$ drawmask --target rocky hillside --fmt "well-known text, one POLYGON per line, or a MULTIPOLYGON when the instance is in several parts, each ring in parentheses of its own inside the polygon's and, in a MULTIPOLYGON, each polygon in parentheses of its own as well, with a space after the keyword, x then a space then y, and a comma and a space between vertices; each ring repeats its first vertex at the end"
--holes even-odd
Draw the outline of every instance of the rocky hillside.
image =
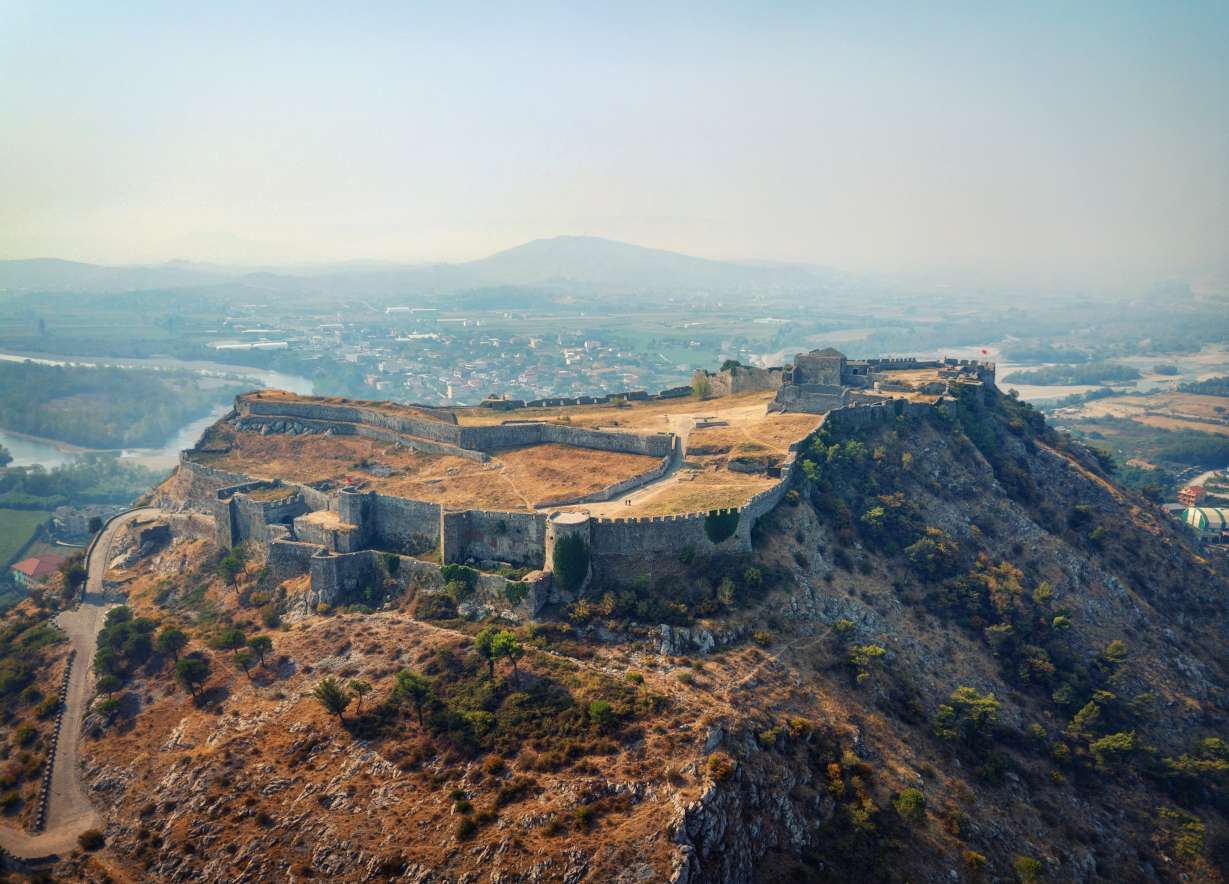
POLYGON ((1229 856, 1225 690, 1226 574, 1144 501, 1118 488, 1097 455, 1054 434, 1028 406, 993 393, 946 405, 942 413, 842 435, 822 428, 804 454, 806 478, 757 530, 751 559, 682 560, 632 584, 603 586, 546 622, 530 625, 478 623, 455 617, 468 578, 454 571, 443 591, 389 574, 383 590, 345 610, 305 610, 301 580, 274 586, 259 560, 223 556, 200 540, 177 539, 151 555, 126 557, 119 572, 129 604, 108 628, 107 687, 85 735, 88 782, 110 821, 102 849, 62 861, 60 872, 92 880, 727 881, 1219 881, 1229 856))

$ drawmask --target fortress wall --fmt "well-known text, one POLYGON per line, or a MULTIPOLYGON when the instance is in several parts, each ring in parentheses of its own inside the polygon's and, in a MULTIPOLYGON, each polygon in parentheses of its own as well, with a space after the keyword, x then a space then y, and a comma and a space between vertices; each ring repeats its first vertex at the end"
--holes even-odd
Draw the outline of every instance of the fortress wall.
POLYGON ((451 444, 410 435, 381 426, 315 418, 293 417, 289 418, 280 415, 276 417, 255 416, 242 419, 239 424, 241 429, 254 432, 266 427, 277 434, 299 430, 310 433, 331 433, 335 435, 360 436, 393 445, 400 445, 427 454, 450 455, 480 462, 490 459, 480 452, 470 451, 451 444))
POLYGON ((298 540, 336 552, 352 552, 363 548, 363 534, 357 527, 343 523, 338 526, 328 526, 300 517, 294 520, 294 533, 298 540))
POLYGON ((491 560, 504 562, 523 567, 542 568, 544 563, 545 530, 546 518, 543 514, 532 513, 465 510, 442 513, 441 554, 444 563, 491 560))
POLYGON ((183 451, 179 457, 179 468, 174 479, 172 497, 192 504, 212 498, 220 489, 250 481, 248 476, 216 469, 191 461, 187 456, 189 452, 183 451))
POLYGON ((294 520, 294 531, 297 538, 302 542, 329 549, 335 549, 335 544, 333 536, 335 532, 323 525, 300 518, 294 520))
POLYGON ((301 495, 308 510, 313 511, 336 509, 335 497, 328 492, 314 488, 309 485, 295 485, 301 495))
POLYGON ((327 403, 256 399, 240 395, 236 400, 237 414, 276 417, 289 417, 313 420, 336 421, 385 428, 398 432, 455 445, 459 442, 461 428, 457 424, 393 414, 376 409, 359 406, 327 403))
POLYGON ((770 411, 798 412, 820 414, 842 408, 845 404, 846 390, 842 387, 812 384, 788 384, 780 387, 774 400, 769 407, 770 411))
POLYGON ((665 433, 642 435, 618 431, 596 430, 574 427, 558 424, 547 424, 543 436, 543 441, 601 450, 664 457, 670 455, 674 438, 673 434, 665 433))
POLYGON ((377 494, 369 494, 370 502, 366 514, 369 523, 363 525, 364 531, 370 542, 388 551, 419 553, 438 548, 440 541, 440 504, 377 494))
POLYGON ((912 357, 893 357, 889 358, 874 358, 861 361, 868 367, 869 371, 883 370, 894 371, 924 369, 933 369, 941 367, 944 363, 939 360, 922 360, 912 357))
MULTIPOLYGON (((776 390, 782 383, 783 373, 782 369, 766 369, 753 366, 741 366, 723 370, 709 376, 711 396, 720 397, 744 393, 776 390)), ((687 388, 689 394, 691 388, 687 388)))
POLYGON ((379 585, 384 578, 378 560, 378 553, 369 550, 350 553, 330 554, 325 551, 317 551, 309 559, 310 587, 307 602, 310 609, 321 603, 336 605, 339 600, 369 585, 379 585))
POLYGON ((688 514, 623 518, 592 518, 591 523, 591 552, 595 560, 611 557, 634 557, 675 555, 690 546, 698 553, 747 547, 747 542, 739 533, 715 546, 708 538, 704 529, 707 513, 688 514))
POLYGON ((460 435, 459 446, 476 451, 490 452, 498 449, 538 444, 543 441, 543 430, 546 424, 538 422, 516 422, 504 424, 485 426, 463 427, 460 435))
POLYGON ((187 539, 202 539, 216 544, 217 536, 215 522, 211 516, 194 512, 173 513, 165 517, 173 537, 187 539))
POLYGON ((232 515, 233 530, 231 541, 232 546, 250 539, 259 542, 266 543, 273 539, 269 529, 287 524, 295 517, 307 511, 302 498, 297 492, 284 499, 275 501, 265 501, 253 500, 240 492, 232 495, 229 504, 232 515))
POLYGON ((505 448, 548 443, 564 444, 583 448, 663 457, 669 454, 673 436, 667 432, 645 436, 626 432, 583 428, 548 422, 512 422, 498 425, 462 428, 460 445, 480 451, 492 451, 505 448))
POLYGON ((279 539, 269 544, 267 563, 272 579, 279 582, 301 575, 309 571, 311 558, 321 548, 315 544, 279 539))
MULTIPOLYGON (((322 431, 329 430, 341 434, 357 434, 391 443, 401 443, 425 452, 481 459, 475 454, 499 449, 551 442, 601 450, 661 456, 668 455, 671 434, 641 435, 618 431, 588 429, 547 422, 512 422, 498 425, 463 427, 459 425, 393 415, 373 409, 335 404, 252 399, 241 396, 236 398, 236 410, 245 425, 262 426, 275 425, 278 420, 291 420, 322 431), (403 439, 400 434, 414 436, 418 439, 403 439)), ((648 394, 641 392, 627 394, 628 399, 648 399, 648 394)), ((586 397, 585 402, 599 402, 604 400, 586 397)))

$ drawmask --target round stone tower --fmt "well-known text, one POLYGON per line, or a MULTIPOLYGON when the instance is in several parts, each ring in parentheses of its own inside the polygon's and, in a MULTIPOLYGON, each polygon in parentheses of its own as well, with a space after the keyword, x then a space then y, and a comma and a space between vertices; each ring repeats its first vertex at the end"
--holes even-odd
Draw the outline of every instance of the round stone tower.
POLYGON ((368 495, 360 490, 352 486, 346 486, 339 491, 337 504, 339 521, 344 524, 354 525, 359 529, 360 537, 366 537, 366 518, 368 506, 368 495))
POLYGON ((583 541, 586 552, 586 568, 584 576, 578 585, 566 588, 559 586, 556 579, 556 589, 577 594, 582 591, 592 575, 590 517, 588 513, 571 511, 552 513, 546 521, 544 569, 554 572, 554 553, 557 542, 566 537, 576 537, 583 541))

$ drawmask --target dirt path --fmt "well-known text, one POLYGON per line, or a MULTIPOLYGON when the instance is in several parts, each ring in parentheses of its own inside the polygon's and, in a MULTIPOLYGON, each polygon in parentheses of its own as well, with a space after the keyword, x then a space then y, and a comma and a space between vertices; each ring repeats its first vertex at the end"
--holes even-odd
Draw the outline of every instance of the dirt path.
POLYGON ((92 663, 97 637, 111 603, 106 598, 104 580, 113 539, 133 521, 156 514, 156 509, 144 508, 125 513, 109 522, 91 548, 87 564, 88 575, 83 601, 78 608, 62 612, 54 621, 64 632, 76 654, 69 680, 60 738, 54 760, 45 831, 35 834, 0 826, 0 847, 19 858, 34 859, 65 853, 77 848, 77 836, 88 829, 102 826, 103 820, 91 803, 81 779, 80 762, 80 739, 83 719, 91 696, 93 680, 92 663))
POLYGON ((694 424, 694 416, 690 414, 668 415, 669 431, 674 433, 678 438, 678 446, 665 473, 660 477, 634 490, 630 493, 607 502, 584 504, 583 508, 593 515, 604 516, 624 516, 636 505, 656 496, 666 489, 677 483, 680 469, 685 461, 689 434, 694 424))

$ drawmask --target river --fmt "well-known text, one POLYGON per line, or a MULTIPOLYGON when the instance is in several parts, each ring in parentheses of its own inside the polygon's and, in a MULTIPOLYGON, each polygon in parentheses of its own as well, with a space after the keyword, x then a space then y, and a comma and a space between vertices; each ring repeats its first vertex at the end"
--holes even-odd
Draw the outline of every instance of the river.
MULTIPOLYGON (((31 356, 18 354, 0 353, 0 361, 28 361, 50 365, 69 365, 91 367, 143 368, 157 370, 187 370, 204 376, 239 378, 253 381, 261 387, 281 389, 304 395, 312 393, 312 382, 307 378, 259 368, 201 361, 176 359, 168 357, 148 358, 31 356)), ((169 470, 177 464, 179 450, 193 446, 207 427, 217 420, 230 409, 229 403, 220 403, 211 412, 184 425, 160 448, 125 449, 120 456, 152 469, 169 470)), ((0 428, 0 442, 13 456, 12 466, 41 465, 49 469, 69 462, 85 450, 65 443, 17 433, 0 428)))

